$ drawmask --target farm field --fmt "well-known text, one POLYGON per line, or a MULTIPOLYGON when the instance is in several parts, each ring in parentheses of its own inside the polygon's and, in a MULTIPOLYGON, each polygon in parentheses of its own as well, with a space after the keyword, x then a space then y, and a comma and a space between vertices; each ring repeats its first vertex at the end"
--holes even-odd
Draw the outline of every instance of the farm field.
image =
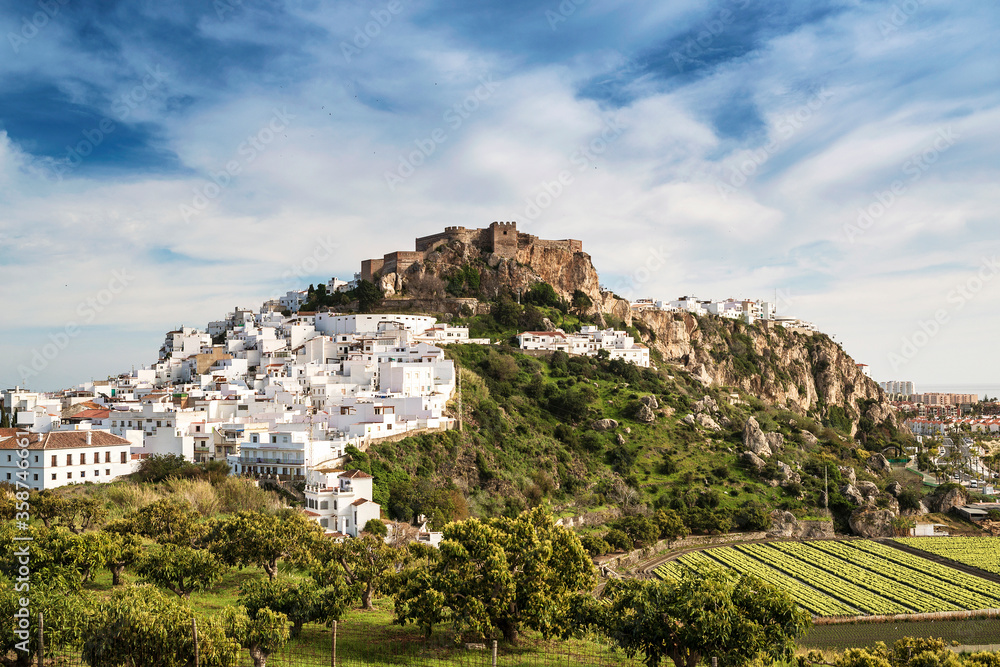
POLYGON ((866 623, 823 625, 815 625, 797 642, 802 649, 843 650, 848 648, 872 646, 880 640, 890 645, 897 640, 906 637, 928 637, 941 638, 948 642, 957 642, 963 646, 994 646, 989 650, 1000 650, 1000 624, 994 619, 956 619, 952 620, 923 621, 895 623, 866 623))
POLYGON ((716 566, 754 574, 766 582, 786 590, 799 606, 818 617, 946 612, 1000 608, 1000 584, 995 583, 875 542, 861 540, 841 542, 827 540, 803 542, 781 542, 723 547, 686 554, 657 568, 656 574, 664 578, 676 577, 683 569, 716 566))
POLYGON ((988 572, 1000 575, 1000 538, 994 537, 955 537, 929 537, 895 538, 895 542, 933 554, 947 558, 963 564, 972 566, 988 572))

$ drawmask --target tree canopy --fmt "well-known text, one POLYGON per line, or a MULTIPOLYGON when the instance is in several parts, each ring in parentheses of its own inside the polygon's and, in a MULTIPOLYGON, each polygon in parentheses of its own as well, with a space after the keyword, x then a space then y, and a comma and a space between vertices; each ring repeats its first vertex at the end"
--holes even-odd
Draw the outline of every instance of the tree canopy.
POLYGON ((242 511, 214 521, 207 539, 210 550, 226 564, 239 567, 250 566, 261 566, 272 580, 277 574, 278 560, 305 557, 310 547, 322 538, 322 527, 298 512, 285 512, 273 515, 260 512, 242 511))
POLYGON ((792 655, 796 638, 803 634, 811 622, 809 615, 798 608, 788 594, 770 586, 750 575, 737 575, 717 569, 706 569, 687 573, 676 581, 642 580, 619 580, 610 582, 591 622, 630 655, 643 654, 647 667, 658 667, 664 658, 670 658, 677 667, 694 667, 707 657, 718 657, 721 667, 738 667, 766 657, 773 660, 786 659, 792 655))
POLYGON ((428 631, 436 623, 450 618, 457 630, 488 638, 501 636, 509 642, 516 642, 522 627, 533 629, 548 637, 566 632, 569 625, 568 606, 573 593, 592 588, 596 582, 594 567, 576 535, 564 527, 556 525, 551 515, 542 508, 536 508, 513 518, 473 519, 447 524, 438 555, 426 557, 424 566, 410 570, 402 576, 396 597, 397 623, 415 622, 428 631))

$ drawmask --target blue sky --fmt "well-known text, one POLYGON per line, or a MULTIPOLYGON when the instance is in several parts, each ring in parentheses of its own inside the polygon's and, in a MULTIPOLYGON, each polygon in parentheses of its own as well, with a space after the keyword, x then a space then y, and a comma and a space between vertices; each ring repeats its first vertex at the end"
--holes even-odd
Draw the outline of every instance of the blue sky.
POLYGON ((165 331, 179 325, 201 326, 227 312, 334 275, 350 278, 362 259, 411 246, 413 238, 452 225, 479 226, 505 219, 542 238, 581 238, 607 286, 627 297, 779 298, 780 311, 817 322, 879 379, 907 379, 926 384, 1000 384, 994 343, 1000 324, 1000 244, 996 228, 1000 153, 1000 9, 987 3, 839 1, 518 2, 305 1, 73 2, 4 2, 0 12, 0 300, 0 384, 51 390, 153 362, 165 331))

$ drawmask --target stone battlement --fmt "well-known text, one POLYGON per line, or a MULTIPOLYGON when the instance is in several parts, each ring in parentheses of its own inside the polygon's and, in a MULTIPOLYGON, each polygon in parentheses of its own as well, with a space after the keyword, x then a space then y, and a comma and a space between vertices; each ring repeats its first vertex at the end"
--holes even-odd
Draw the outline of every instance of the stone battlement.
POLYGON ((481 251, 493 253, 504 259, 516 259, 518 252, 532 247, 565 250, 575 253, 582 252, 582 242, 574 239, 556 240, 540 240, 535 236, 518 231, 515 221, 508 222, 494 222, 486 229, 471 229, 460 226, 447 226, 443 232, 415 239, 415 251, 399 251, 387 254, 381 259, 371 259, 362 261, 361 274, 362 279, 374 282, 376 275, 402 272, 415 263, 423 260, 441 244, 456 241, 479 248, 481 251))

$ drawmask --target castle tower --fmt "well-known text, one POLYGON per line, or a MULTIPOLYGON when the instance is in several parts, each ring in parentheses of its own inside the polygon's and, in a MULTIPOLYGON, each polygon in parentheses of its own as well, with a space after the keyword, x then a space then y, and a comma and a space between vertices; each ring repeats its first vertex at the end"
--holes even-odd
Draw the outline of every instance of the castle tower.
POLYGON ((518 234, 516 227, 516 222, 493 222, 490 226, 490 231, 492 238, 492 252, 501 257, 507 259, 513 259, 516 257, 518 244, 517 240, 518 234))

